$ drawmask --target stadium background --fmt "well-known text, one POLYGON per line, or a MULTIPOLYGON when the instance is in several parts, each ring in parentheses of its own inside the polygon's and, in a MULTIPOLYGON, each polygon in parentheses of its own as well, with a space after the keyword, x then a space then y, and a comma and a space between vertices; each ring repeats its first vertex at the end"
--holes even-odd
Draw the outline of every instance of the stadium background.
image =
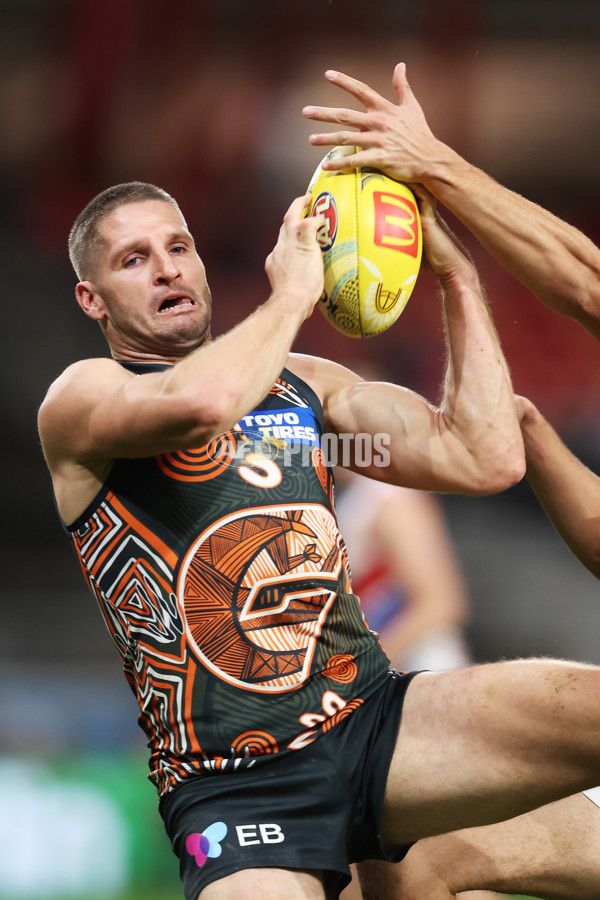
MULTIPOLYGON (((299 115, 304 103, 340 105, 347 101, 321 77, 327 67, 337 68, 363 79, 390 97, 393 64, 407 61, 410 80, 436 134, 502 181, 599 238, 600 149, 600 6, 593 0, 309 0, 299 3, 256 0, 0 0, 0 255, 3 279, 3 440, 0 445, 4 525, 1 551, 0 706, 0 900, 179 897, 176 868, 157 817, 153 788, 145 782, 145 749, 119 663, 56 518, 35 429, 35 412, 49 383, 71 360, 106 353, 99 331, 76 309, 65 245, 71 220, 92 195, 112 183, 134 179, 155 181, 179 198, 208 269, 215 307, 215 334, 224 331, 268 296, 263 264, 290 199, 303 192, 321 154, 306 143, 312 126, 299 115)), ((469 634, 478 660, 543 653, 599 662, 597 582, 572 558, 544 517, 525 483, 499 496, 483 499, 443 498, 470 590, 473 612, 469 634)), ((501 270, 459 229, 478 261, 518 392, 531 396, 590 467, 600 471, 598 408, 600 346, 576 325, 545 309, 501 270)), ((397 327, 381 338, 360 342, 338 336, 317 313, 303 329, 295 348, 360 366, 376 361, 392 378, 436 399, 443 362, 439 301, 431 279, 421 279, 397 327)))

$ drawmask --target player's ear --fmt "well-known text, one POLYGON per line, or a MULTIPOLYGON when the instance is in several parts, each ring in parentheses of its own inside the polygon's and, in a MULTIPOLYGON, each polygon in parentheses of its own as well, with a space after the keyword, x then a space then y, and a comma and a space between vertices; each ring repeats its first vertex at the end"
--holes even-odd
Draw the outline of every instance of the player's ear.
POLYGON ((76 299, 79 305, 87 316, 98 321, 102 320, 105 316, 106 312, 104 304, 101 297, 96 290, 92 282, 88 281, 82 281, 77 284, 75 290, 76 299))

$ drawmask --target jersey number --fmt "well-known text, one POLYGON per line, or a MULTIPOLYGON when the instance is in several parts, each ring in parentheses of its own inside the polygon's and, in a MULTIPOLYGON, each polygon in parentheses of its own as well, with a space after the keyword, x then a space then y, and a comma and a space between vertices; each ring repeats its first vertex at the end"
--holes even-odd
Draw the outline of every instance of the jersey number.
POLYGON ((250 484, 258 487, 267 488, 272 488, 278 486, 282 479, 282 475, 280 467, 271 458, 255 453, 250 453, 245 456, 246 463, 238 468, 239 475, 250 484))

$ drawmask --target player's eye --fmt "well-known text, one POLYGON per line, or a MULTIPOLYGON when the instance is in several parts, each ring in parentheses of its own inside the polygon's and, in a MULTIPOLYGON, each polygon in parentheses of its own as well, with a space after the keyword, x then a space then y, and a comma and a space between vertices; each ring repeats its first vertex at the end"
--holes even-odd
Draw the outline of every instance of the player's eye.
POLYGON ((171 248, 171 252, 174 253, 179 254, 185 252, 187 248, 185 246, 181 245, 177 245, 171 248))
POLYGON ((136 256, 132 256, 125 260, 124 265, 124 267, 131 267, 135 266, 140 259, 142 257, 136 256))

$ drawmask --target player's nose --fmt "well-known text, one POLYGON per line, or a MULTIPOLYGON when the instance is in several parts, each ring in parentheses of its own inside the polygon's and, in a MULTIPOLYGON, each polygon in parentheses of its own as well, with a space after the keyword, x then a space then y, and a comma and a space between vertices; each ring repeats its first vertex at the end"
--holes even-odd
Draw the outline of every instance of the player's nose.
POLYGON ((172 280, 179 276, 180 272, 177 258, 167 252, 155 253, 154 264, 154 280, 157 284, 172 280))

